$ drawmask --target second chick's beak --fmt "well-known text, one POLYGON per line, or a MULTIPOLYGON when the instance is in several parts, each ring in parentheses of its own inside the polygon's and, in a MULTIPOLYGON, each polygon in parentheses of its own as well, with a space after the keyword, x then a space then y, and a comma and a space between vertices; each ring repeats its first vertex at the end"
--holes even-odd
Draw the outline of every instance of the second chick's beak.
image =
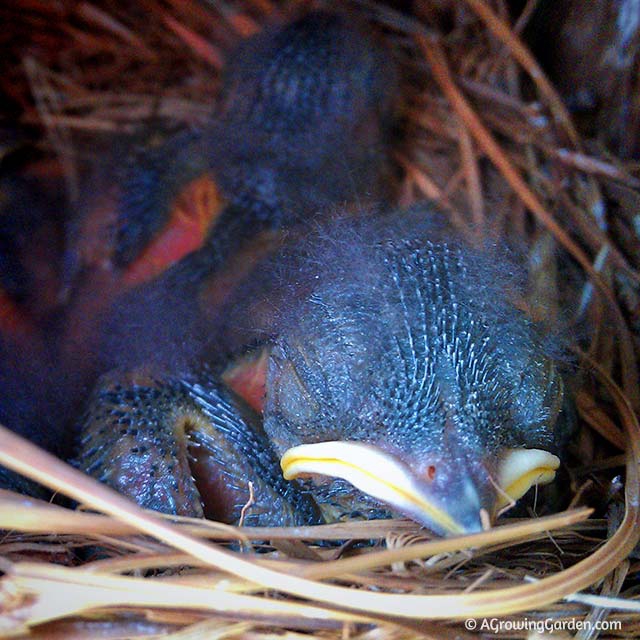
POLYGON ((329 231, 321 238, 308 263, 294 263, 301 294, 283 311, 268 365, 265 402, 265 429, 279 455, 285 478, 312 477, 307 485, 321 506, 330 502, 344 515, 359 512, 363 494, 381 506, 384 513, 402 513, 441 535, 457 535, 481 531, 506 507, 514 504, 532 486, 552 481, 560 462, 554 453, 554 426, 562 404, 563 384, 555 365, 545 353, 539 331, 510 301, 506 293, 511 284, 499 271, 504 265, 459 243, 412 237, 379 231, 363 223, 349 243, 330 242, 329 231), (331 273, 318 273, 318 264, 331 273))

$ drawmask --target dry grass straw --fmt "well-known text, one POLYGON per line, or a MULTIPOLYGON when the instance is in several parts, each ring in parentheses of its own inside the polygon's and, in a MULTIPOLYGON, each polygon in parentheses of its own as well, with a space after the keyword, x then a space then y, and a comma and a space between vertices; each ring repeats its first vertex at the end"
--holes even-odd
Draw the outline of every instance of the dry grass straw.
MULTIPOLYGON (((403 206, 426 197, 436 201, 463 232, 493 238, 516 238, 531 254, 531 313, 562 316, 567 304, 579 311, 568 320, 595 327, 583 360, 587 374, 576 399, 582 427, 572 450, 579 463, 570 468, 572 508, 561 514, 516 521, 481 534, 448 540, 431 540, 414 524, 404 521, 357 522, 296 529, 240 529, 209 522, 167 518, 147 512, 0 428, 0 463, 76 500, 99 514, 73 510, 4 492, 0 496, 2 578, 0 636, 40 638, 349 638, 368 639, 477 637, 460 622, 469 617, 541 618, 621 621, 621 630, 601 637, 637 637, 640 632, 640 607, 634 586, 640 566, 632 552, 640 537, 640 434, 635 411, 639 404, 637 363, 640 253, 634 215, 640 202, 638 166, 623 163, 577 133, 563 103, 518 36, 536 2, 529 2, 515 25, 509 25, 504 1, 467 0, 448 5, 448 31, 439 29, 446 2, 415 2, 413 16, 402 15, 382 3, 354 2, 353 6, 384 31, 407 77, 404 142, 394 152, 403 176, 400 201, 403 206), (101 560, 79 561, 83 548, 103 548, 101 560), (611 474, 625 466, 624 492, 611 474), (567 264, 573 265, 574 280, 567 285, 562 274, 567 264), (522 97, 522 75, 534 97, 522 97), (353 545, 360 540, 375 540, 374 546, 353 545), (231 550, 219 542, 237 541, 231 550)), ((133 133, 152 118, 171 125, 205 124, 216 94, 219 72, 230 47, 276 15, 300 4, 253 0, 236 3, 142 0, 134 6, 117 2, 50 3, 39 0, 21 0, 0 13, 13 27, 2 36, 0 46, 17 65, 1 76, 2 90, 21 106, 23 123, 44 123, 47 144, 61 157, 71 196, 77 191, 75 135, 133 133)), ((535 637, 524 630, 504 637, 535 637)))

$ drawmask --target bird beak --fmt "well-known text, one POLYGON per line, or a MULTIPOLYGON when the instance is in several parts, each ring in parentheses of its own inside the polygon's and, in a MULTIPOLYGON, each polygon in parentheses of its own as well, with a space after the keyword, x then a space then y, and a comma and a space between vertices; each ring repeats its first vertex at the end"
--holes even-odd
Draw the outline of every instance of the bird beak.
POLYGON ((296 446, 286 451, 280 460, 285 479, 290 480, 301 476, 320 475, 343 479, 361 491, 415 520, 437 533, 446 536, 459 535, 481 531, 487 519, 492 516, 501 508, 516 501, 534 484, 551 482, 559 465, 559 458, 543 450, 508 449, 499 462, 496 479, 492 480, 487 472, 483 478, 459 462, 450 464, 433 479, 426 479, 397 457, 373 445, 346 441, 332 441, 296 446))
POLYGON ((513 503, 526 494, 532 486, 540 484, 547 484, 553 481, 560 464, 559 458, 547 451, 536 449, 506 449, 502 456, 498 466, 498 486, 500 486, 494 511, 498 511, 513 503))

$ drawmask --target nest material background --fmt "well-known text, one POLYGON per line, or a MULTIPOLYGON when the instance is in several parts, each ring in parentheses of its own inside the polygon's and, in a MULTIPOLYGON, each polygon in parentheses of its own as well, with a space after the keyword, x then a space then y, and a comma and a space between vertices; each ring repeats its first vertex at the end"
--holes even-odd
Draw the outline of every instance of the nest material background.
MULTIPOLYGON (((533 518, 465 540, 430 540, 415 524, 403 521, 348 523, 305 530, 242 530, 200 521, 167 527, 67 469, 0 434, 1 460, 113 517, 75 512, 5 493, 0 501, 0 527, 9 531, 0 543, 4 576, 0 593, 0 634, 31 633, 31 638, 317 638, 493 637, 495 629, 482 628, 481 617, 502 616, 502 638, 531 638, 552 628, 518 629, 517 623, 555 620, 554 637, 607 638, 640 636, 640 602, 636 599, 639 565, 632 551, 640 535, 638 475, 640 433, 633 410, 640 405, 637 364, 640 333, 639 166, 620 158, 633 144, 609 150, 597 140, 579 135, 561 99, 519 37, 537 3, 526 2, 514 22, 504 1, 414 2, 410 11, 400 3, 349 3, 385 34, 404 73, 403 140, 393 152, 402 181, 400 205, 428 198, 437 201, 458 228, 472 236, 516 239, 529 253, 532 315, 554 317, 579 332, 586 376, 576 398, 580 422, 569 466, 571 507, 594 506, 594 517, 583 509, 549 519, 533 518), (562 630, 561 621, 605 621, 622 623, 606 632, 562 630), (199 543, 200 539, 237 540, 231 556, 199 543), (103 559, 80 563, 83 548, 103 548, 103 559), (476 630, 464 627, 463 619, 479 616, 476 630), (358 548, 353 541, 375 539, 375 546, 358 548)), ((225 57, 235 44, 282 14, 319 3, 248 0, 241 2, 142 0, 137 3, 22 0, 1 8, 3 65, 0 88, 9 100, 5 119, 40 128, 36 144, 59 157, 71 200, 78 194, 79 136, 102 138, 147 130, 150 123, 166 129, 205 124, 211 113, 225 57)))

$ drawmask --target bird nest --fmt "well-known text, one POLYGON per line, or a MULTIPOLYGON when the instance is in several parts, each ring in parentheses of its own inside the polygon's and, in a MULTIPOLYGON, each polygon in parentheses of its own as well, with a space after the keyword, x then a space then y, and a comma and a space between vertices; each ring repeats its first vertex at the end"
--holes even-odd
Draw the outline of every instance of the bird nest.
MULTIPOLYGON (((351 7, 383 32, 403 72, 402 134, 394 150, 402 207, 426 198, 437 202, 455 226, 468 235, 515 240, 529 255, 531 313, 576 329, 575 352, 582 374, 576 400, 579 427, 569 450, 566 511, 541 517, 534 504, 528 518, 504 519, 486 533, 436 540, 414 523, 402 520, 351 522, 312 527, 255 529, 149 513, 4 430, 0 434, 0 462, 85 506, 77 511, 4 491, 0 499, 1 556, 0 635, 36 638, 295 638, 510 637, 639 637, 640 623, 635 548, 640 536, 640 430, 634 409, 640 406, 637 360, 640 297, 637 208, 640 171, 579 134, 560 97, 520 38, 530 7, 513 23, 503 1, 473 0, 416 2, 412 15, 392 8, 392 3, 354 2, 351 7)), ((38 145, 58 155, 70 195, 77 189, 77 136, 134 135, 151 121, 169 129, 207 122, 225 57, 236 43, 276 17, 311 2, 161 0, 74 2, 20 1, 0 9, 6 31, 0 38, 6 67, 0 82, 22 124, 42 127, 38 145)))

